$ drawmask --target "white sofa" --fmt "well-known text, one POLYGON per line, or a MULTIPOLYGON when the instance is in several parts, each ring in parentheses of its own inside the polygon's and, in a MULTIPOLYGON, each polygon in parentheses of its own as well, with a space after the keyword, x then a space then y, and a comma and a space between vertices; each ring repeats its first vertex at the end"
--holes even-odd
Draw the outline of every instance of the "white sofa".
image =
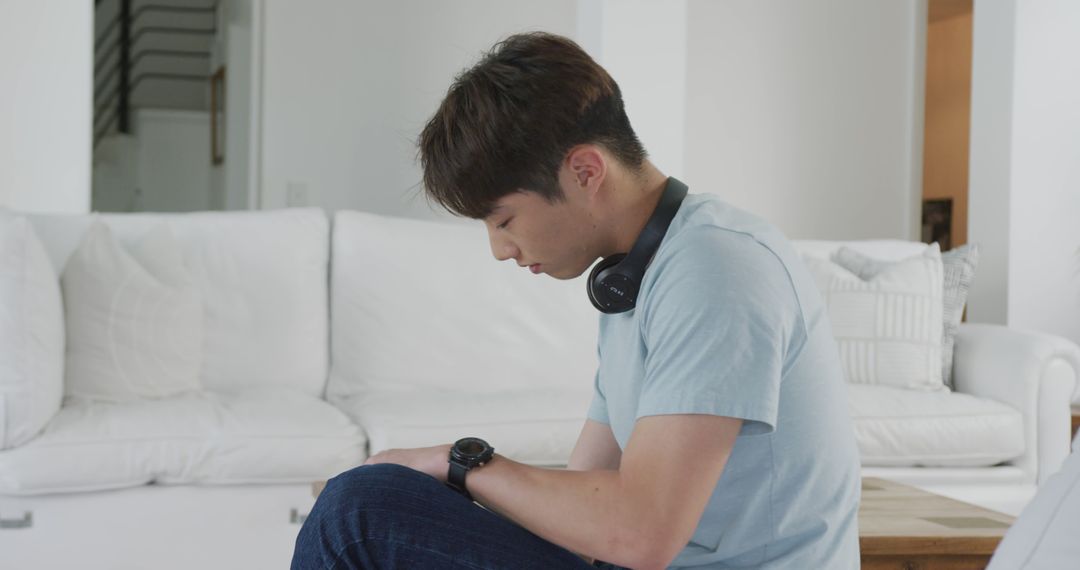
MULTIPOLYGON (((63 406, 37 438, 0 454, 0 569, 100 568, 285 568, 290 555, 299 517, 312 505, 310 482, 351 467, 364 459, 365 435, 345 415, 322 399, 329 367, 328 273, 330 224, 323 210, 315 208, 261 212, 102 215, 121 245, 130 245, 163 220, 168 220, 203 293, 205 339, 201 378, 205 392, 128 404, 82 403, 63 406)), ((92 223, 89 215, 33 215, 28 217, 56 269, 61 269, 92 223)))
MULTIPOLYGON (((955 343, 953 366, 954 392, 919 392, 875 386, 849 385, 849 403, 855 426, 865 476, 884 477, 1013 515, 1017 514, 1036 492, 1036 486, 1058 470, 1069 452, 1071 434, 1069 404, 1075 389, 1080 389, 1080 346, 1058 336, 994 325, 961 323, 955 343), (988 460, 1014 454, 1007 460, 987 465, 988 460)), ((879 240, 851 242, 796 241, 795 245, 802 253, 825 258, 844 245, 877 259, 898 260, 919 254, 926 246, 917 242, 879 240)))
MULTIPOLYGON (((0 451, 0 568, 285 568, 300 521, 311 505, 310 483, 347 469, 382 449, 448 443, 464 435, 484 436, 504 455, 533 465, 564 466, 587 412, 596 364, 597 314, 587 300, 582 279, 561 282, 492 260, 483 228, 477 223, 434 223, 339 210, 331 221, 320 208, 255 212, 100 215, 122 242, 132 242, 161 220, 169 221, 203 290, 206 340, 202 393, 128 404, 75 404, 63 406, 38 437, 17 448, 0 451)), ((1068 402, 1080 365, 1080 349, 1063 339, 988 325, 964 325, 955 349, 956 393, 908 394, 852 390, 850 401, 867 474, 892 478, 1015 512, 1068 453, 1068 402), (1003 438, 1014 456, 994 465, 978 465, 978 453, 991 453, 1003 438), (919 467, 948 461, 959 456, 958 466, 919 467)), ((91 215, 27 215, 59 271, 89 226, 91 215)), ((897 259, 921 251, 920 243, 853 241, 852 246, 879 257, 897 259)), ((803 251, 827 252, 839 243, 798 242, 803 251)))

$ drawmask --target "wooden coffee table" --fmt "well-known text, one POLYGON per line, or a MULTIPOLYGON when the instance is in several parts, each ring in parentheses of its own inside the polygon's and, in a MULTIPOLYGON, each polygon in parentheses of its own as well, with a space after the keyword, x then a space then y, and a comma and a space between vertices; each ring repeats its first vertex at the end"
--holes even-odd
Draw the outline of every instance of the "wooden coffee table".
POLYGON ((859 517, 862 570, 893 569, 924 570, 946 569, 951 570, 985 568, 1002 537, 1014 521, 1013 517, 883 479, 864 478, 859 517))

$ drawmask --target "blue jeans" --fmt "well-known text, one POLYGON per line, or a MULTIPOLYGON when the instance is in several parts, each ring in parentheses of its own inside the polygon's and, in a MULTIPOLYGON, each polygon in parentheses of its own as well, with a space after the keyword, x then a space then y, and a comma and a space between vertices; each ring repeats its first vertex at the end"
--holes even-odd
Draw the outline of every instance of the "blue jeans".
POLYGON ((427 474, 396 464, 380 464, 353 468, 329 480, 297 536, 291 569, 295 570, 322 569, 469 569, 473 570, 506 569, 524 570, 587 569, 626 570, 600 561, 591 565, 572 552, 545 540, 513 522, 472 502, 427 474))

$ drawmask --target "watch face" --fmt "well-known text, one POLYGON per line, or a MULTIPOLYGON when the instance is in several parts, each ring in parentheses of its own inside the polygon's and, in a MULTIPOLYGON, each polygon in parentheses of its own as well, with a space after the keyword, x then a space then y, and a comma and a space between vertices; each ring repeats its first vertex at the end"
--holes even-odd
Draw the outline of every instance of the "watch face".
POLYGON ((452 449, 451 455, 467 462, 486 462, 490 459, 494 451, 487 442, 479 438, 470 437, 458 440, 452 449))
POLYGON ((458 449, 462 454, 469 455, 479 455, 486 447, 480 440, 474 439, 467 439, 458 443, 458 449))

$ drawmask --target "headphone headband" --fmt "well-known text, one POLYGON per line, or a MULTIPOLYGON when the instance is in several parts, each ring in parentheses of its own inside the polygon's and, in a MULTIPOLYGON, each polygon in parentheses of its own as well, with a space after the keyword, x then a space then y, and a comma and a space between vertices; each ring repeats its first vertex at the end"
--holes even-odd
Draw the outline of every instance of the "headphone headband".
POLYGON ((621 264, 630 269, 640 269, 639 279, 643 276, 646 267, 662 241, 671 222, 688 191, 688 186, 673 177, 669 177, 663 193, 653 213, 629 252, 621 264))
POLYGON ((600 311, 608 314, 625 312, 634 308, 637 296, 646 268, 660 245, 666 232, 688 191, 688 187, 676 178, 669 177, 662 195, 654 211, 628 254, 617 254, 604 259, 594 267, 586 284, 589 297, 594 306, 600 311))

